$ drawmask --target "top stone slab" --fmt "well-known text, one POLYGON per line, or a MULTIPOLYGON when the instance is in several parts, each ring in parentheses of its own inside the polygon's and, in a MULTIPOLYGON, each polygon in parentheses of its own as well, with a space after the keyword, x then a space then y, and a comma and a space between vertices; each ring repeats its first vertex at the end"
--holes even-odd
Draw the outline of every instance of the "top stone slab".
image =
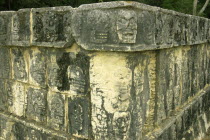
POLYGON ((81 46, 84 50, 103 51, 138 51, 151 50, 174 47, 175 46, 199 44, 208 42, 210 39, 210 20, 205 18, 184 14, 173 11, 150 6, 136 2, 124 1, 120 1, 116 2, 108 2, 82 5, 76 9, 69 6, 44 8, 22 9, 16 12, 8 13, 10 12, 0 12, 0 22, 5 23, 5 22, 10 23, 6 25, 1 23, 0 28, 3 30, 0 44, 4 45, 21 46, 31 46, 54 47, 61 48, 70 46, 75 42, 81 46))
POLYGON ((122 2, 113 2, 83 5, 76 9, 72 17, 72 23, 73 35, 77 43, 85 49, 88 50, 120 51, 138 51, 159 49, 164 48, 168 48, 176 46, 198 44, 207 42, 210 37, 208 31, 210 24, 210 20, 203 18, 184 14, 172 11, 150 6, 143 4, 135 2, 122 2))

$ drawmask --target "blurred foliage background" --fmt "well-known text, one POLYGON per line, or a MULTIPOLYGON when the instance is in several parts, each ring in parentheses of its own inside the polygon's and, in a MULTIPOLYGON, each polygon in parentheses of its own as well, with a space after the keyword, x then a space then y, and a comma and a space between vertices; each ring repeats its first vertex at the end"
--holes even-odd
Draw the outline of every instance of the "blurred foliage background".
MULTIPOLYGON (((64 6, 68 6, 77 7, 82 4, 95 3, 103 1, 103 2, 114 1, 120 1, 118 0, 0 0, 0 11, 7 10, 17 10, 23 8, 32 8, 45 7, 64 6)), ((193 1, 195 0, 133 0, 131 1, 136 1, 142 3, 148 4, 149 5, 161 7, 167 9, 169 9, 184 13, 188 14, 192 14, 193 12, 193 1)), ((210 18, 210 3, 208 3, 208 5, 204 12, 200 15, 202 16, 210 18)), ((206 1, 207 0, 199 0, 197 6, 197 11, 199 11, 203 6, 206 1)))

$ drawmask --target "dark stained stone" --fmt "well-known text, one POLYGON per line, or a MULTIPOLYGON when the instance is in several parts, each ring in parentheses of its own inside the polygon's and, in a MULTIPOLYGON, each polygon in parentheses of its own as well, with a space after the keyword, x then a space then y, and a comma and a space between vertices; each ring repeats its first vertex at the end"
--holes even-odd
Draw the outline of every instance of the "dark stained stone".
POLYGON ((11 35, 12 41, 12 45, 17 46, 29 46, 30 44, 31 31, 30 30, 30 13, 31 9, 22 9, 18 11, 13 15, 13 18, 12 31, 11 35))
POLYGON ((69 109, 68 113, 69 119, 69 133, 71 134, 80 135, 88 138, 89 134, 90 117, 89 114, 89 103, 87 99, 85 98, 80 97, 77 97, 73 98, 69 98, 69 109))
POLYGON ((42 8, 34 9, 32 10, 33 16, 33 26, 32 24, 33 32, 33 37, 32 44, 38 46, 57 47, 61 48, 62 47, 71 46, 74 40, 73 41, 71 30, 71 26, 70 28, 71 22, 71 17, 73 8, 69 7, 65 7, 47 8, 42 8))

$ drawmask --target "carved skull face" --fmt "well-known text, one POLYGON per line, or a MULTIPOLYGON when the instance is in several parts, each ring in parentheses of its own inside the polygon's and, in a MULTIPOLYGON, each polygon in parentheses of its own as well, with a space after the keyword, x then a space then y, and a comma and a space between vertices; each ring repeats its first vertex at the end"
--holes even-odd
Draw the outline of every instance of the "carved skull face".
POLYGON ((69 66, 67 71, 70 84, 70 88, 71 92, 76 94, 79 93, 84 93, 85 89, 85 81, 83 72, 81 68, 77 66, 69 66))
POLYGON ((126 139, 126 136, 129 134, 127 134, 129 129, 130 123, 130 113, 128 112, 118 112, 114 113, 113 121, 114 131, 116 136, 121 139, 126 139))
POLYGON ((117 27, 117 31, 120 43, 134 43, 136 42, 137 28, 137 17, 135 12, 130 10, 121 10, 121 12, 120 10, 118 14, 117 27))
POLYGON ((51 108, 52 106, 51 111, 51 116, 55 122, 55 123, 59 124, 63 124, 64 118, 64 109, 63 111, 64 106, 62 100, 57 97, 56 99, 56 97, 54 98, 53 99, 51 103, 51 108))

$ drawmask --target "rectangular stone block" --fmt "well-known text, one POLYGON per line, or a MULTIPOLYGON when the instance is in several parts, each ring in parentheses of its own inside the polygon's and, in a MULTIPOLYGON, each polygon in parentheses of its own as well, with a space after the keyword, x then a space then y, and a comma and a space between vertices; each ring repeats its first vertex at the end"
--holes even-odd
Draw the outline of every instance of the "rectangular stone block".
POLYGON ((29 55, 27 50, 20 48, 12 48, 11 50, 12 58, 11 56, 12 67, 13 79, 24 82, 28 82, 28 57, 29 59, 28 55, 29 55))
POLYGON ((30 119, 34 120, 38 122, 42 122, 45 123, 47 118, 47 92, 46 90, 32 87, 29 87, 27 90, 27 99, 26 116, 29 120, 30 119))
POLYGON ((66 122, 65 117, 67 115, 65 115, 67 111, 65 109, 65 96, 59 93, 49 92, 48 93, 48 100, 47 98, 48 102, 48 125, 52 128, 56 130, 64 131, 66 130, 65 126, 66 122))
POLYGON ((6 84, 7 99, 8 111, 13 114, 18 116, 23 117, 25 114, 25 88, 23 84, 18 82, 7 81, 6 84))
POLYGON ((5 47, 0 47, 0 63, 1 61, 0 66, 0 78, 5 78, 9 79, 11 76, 11 65, 10 58, 11 60, 10 55, 10 49, 5 47))
POLYGON ((33 18, 33 22, 32 26, 33 30, 33 34, 32 45, 38 46, 57 47, 62 47, 69 46, 73 43, 73 39, 71 31, 71 17, 73 9, 73 8, 69 6, 67 7, 63 7, 43 8, 32 9, 33 18))
POLYGON ((1 96, 0 101, 0 110, 4 110, 4 112, 7 108, 7 95, 5 94, 7 94, 5 90, 5 80, 1 79, 0 80, 0 98, 1 96))
POLYGON ((45 87, 46 85, 46 62, 47 58, 46 53, 46 49, 38 48, 31 48, 29 51, 30 58, 29 59, 29 83, 33 85, 41 86, 45 87))
POLYGON ((22 9, 18 11, 13 15, 12 19, 13 23, 12 24, 11 41, 11 45, 16 46, 29 46, 30 44, 31 33, 30 26, 31 18, 30 20, 30 15, 31 9, 22 9))
POLYGON ((173 16, 168 14, 162 13, 156 13, 156 22, 155 39, 156 45, 162 45, 160 44, 166 45, 170 45, 168 46, 172 45, 173 37, 173 16))
POLYGON ((90 105, 88 99, 85 97, 72 97, 67 99, 69 99, 68 108, 70 109, 68 110, 69 126, 69 132, 70 134, 82 136, 87 138, 89 137, 90 117, 90 105))
POLYGON ((10 35, 11 37, 12 20, 12 16, 14 12, 10 12, 2 11, 0 13, 0 45, 3 45, 1 46, 11 44, 11 39, 10 35))

